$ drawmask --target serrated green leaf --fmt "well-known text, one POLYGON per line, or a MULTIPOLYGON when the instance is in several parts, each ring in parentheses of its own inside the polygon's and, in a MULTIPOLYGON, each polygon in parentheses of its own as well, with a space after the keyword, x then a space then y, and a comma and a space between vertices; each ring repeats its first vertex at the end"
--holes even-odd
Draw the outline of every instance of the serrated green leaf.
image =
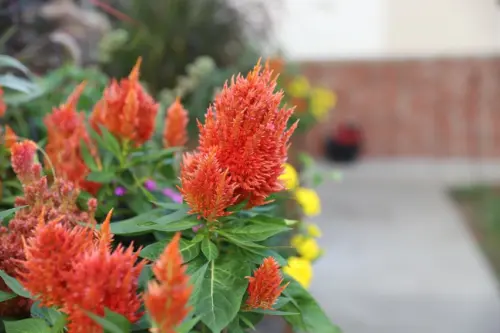
POLYGON ((86 179, 89 181, 95 182, 103 184, 110 183, 116 179, 116 173, 111 171, 93 171, 89 173, 86 179))
POLYGON ((217 259, 218 255, 219 255, 219 251, 216 245, 207 237, 205 238, 204 238, 201 244, 201 249, 206 258, 210 261, 217 259))
POLYGON ((244 265, 241 261, 234 258, 219 257, 217 261, 210 262, 207 277, 203 281, 199 297, 198 305, 196 308, 197 314, 201 316, 203 323, 209 327, 214 332, 219 332, 233 321, 237 314, 241 305, 243 296, 249 282, 244 278, 250 274, 250 269, 248 265, 244 265))
POLYGON ((51 330, 47 323, 42 319, 28 318, 30 319, 25 319, 17 321, 4 321, 4 324, 6 333, 51 333, 51 330))
POLYGON ((106 308, 105 311, 105 316, 103 317, 98 316, 90 312, 87 312, 87 315, 102 327, 108 333, 129 333, 131 329, 132 325, 126 318, 121 315, 117 313, 113 312, 106 308))
MULTIPOLYGON (((163 252, 165 248, 170 242, 172 238, 170 238, 151 244, 147 246, 140 252, 140 257, 148 259, 152 261, 156 260, 163 252)), ((200 243, 192 243, 191 241, 181 238, 180 243, 180 247, 181 253, 185 263, 195 258, 199 255, 200 251, 200 243)))
POLYGON ((0 220, 2 220, 7 217, 13 214, 19 210, 24 209, 22 208, 29 207, 25 205, 25 206, 14 207, 14 208, 3 211, 0 212, 0 220))
POLYGON ((25 298, 31 298, 31 296, 29 292, 14 278, 10 276, 2 270, 0 270, 0 276, 8 287, 17 295, 21 296, 25 298))
POLYGON ((245 241, 256 242, 263 241, 275 235, 291 230, 292 229, 285 225, 275 224, 251 224, 246 226, 238 227, 234 227, 230 229, 224 231, 230 234, 237 236, 240 240, 245 241))
POLYGON ((18 296, 14 293, 11 293, 3 291, 0 290, 0 303, 11 299, 16 297, 18 296))

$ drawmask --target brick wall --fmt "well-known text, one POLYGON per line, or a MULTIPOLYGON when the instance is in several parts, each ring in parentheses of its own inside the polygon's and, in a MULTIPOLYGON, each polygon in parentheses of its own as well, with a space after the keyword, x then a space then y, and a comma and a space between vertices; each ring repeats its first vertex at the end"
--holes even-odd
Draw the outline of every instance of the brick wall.
POLYGON ((365 155, 376 156, 472 157, 500 157, 500 57, 481 58, 349 61, 343 62, 314 62, 302 64, 305 73, 313 82, 335 90, 339 98, 337 107, 332 112, 329 120, 315 128, 308 136, 307 143, 309 151, 316 155, 322 153, 324 138, 333 131, 334 125, 345 120, 354 120, 362 126, 366 138, 365 155))

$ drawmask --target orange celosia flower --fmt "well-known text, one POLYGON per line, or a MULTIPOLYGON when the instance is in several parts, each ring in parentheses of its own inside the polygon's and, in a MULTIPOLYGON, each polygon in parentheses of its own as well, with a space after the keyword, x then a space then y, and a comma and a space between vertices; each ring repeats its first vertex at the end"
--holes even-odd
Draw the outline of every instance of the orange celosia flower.
POLYGON ((48 223, 44 222, 44 213, 42 212, 33 237, 28 240, 25 249, 26 258, 19 273, 20 278, 25 288, 38 298, 44 306, 63 306, 65 300, 68 294, 72 292, 72 286, 68 285, 68 275, 72 274, 73 262, 79 258, 85 251, 88 251, 95 246, 94 238, 92 229, 78 226, 69 229, 62 224, 63 216, 48 223))
POLYGON ((46 116, 44 121, 47 128, 47 139, 46 152, 52 163, 58 176, 73 182, 90 193, 95 194, 100 187, 100 184, 84 180, 90 172, 82 157, 81 150, 81 141, 83 140, 98 163, 97 151, 90 139, 85 125, 83 113, 78 113, 76 110, 78 100, 85 86, 85 81, 75 88, 74 92, 69 96, 65 104, 53 109, 52 113, 46 116))
POLYGON ((137 292, 139 275, 145 264, 144 260, 138 263, 138 252, 134 252, 132 245, 126 249, 119 245, 112 253, 106 248, 84 253, 80 258, 74 262, 72 272, 68 279, 68 284, 71 290, 66 299, 62 310, 68 314, 68 331, 74 333, 103 333, 103 328, 86 315, 87 311, 103 317, 107 308, 122 315, 133 323, 140 319, 141 315, 140 311, 141 301, 137 292))
POLYGON ((150 139, 153 133, 155 125, 155 120, 158 109, 158 105, 150 95, 145 92, 139 82, 139 70, 141 62, 140 57, 127 79, 123 79, 119 82, 113 80, 110 85, 105 89, 103 97, 95 106, 90 119, 93 128, 99 132, 99 124, 105 127, 112 133, 119 138, 125 141, 131 141, 136 145, 140 145, 150 139))
POLYGON ((17 136, 15 132, 7 125, 5 127, 5 133, 3 139, 5 146, 9 149, 15 144, 17 140, 17 136))
POLYGON ((248 290, 248 298, 246 302, 246 307, 249 309, 263 309, 272 310, 274 305, 281 294, 288 284, 281 286, 283 279, 279 269, 279 265, 273 257, 269 257, 264 259, 260 267, 254 271, 253 277, 246 277, 249 281, 248 290))
POLYGON ((11 161, 12 167, 17 176, 23 184, 25 183, 29 183, 34 180, 35 176, 33 172, 33 168, 35 164, 37 146, 32 140, 26 140, 15 144, 11 148, 11 161))
POLYGON ((191 209, 189 213, 194 214, 198 214, 209 222, 215 221, 219 217, 226 216, 231 213, 225 210, 236 202, 237 198, 234 194, 236 184, 232 183, 231 179, 228 174, 228 170, 223 170, 217 160, 215 150, 211 150, 206 153, 196 152, 192 154, 186 153, 184 156, 181 168, 181 186, 179 189, 191 209))
POLYGON ((205 153, 213 149, 216 153, 216 158, 223 169, 228 168, 231 179, 237 186, 235 193, 240 195, 239 201, 249 200, 248 207, 265 204, 268 196, 273 193, 282 190, 283 186, 279 180, 287 155, 288 141, 296 127, 297 123, 287 130, 287 123, 294 109, 279 108, 282 98, 282 92, 274 93, 276 82, 271 76, 271 72, 267 65, 263 71, 258 63, 253 70, 244 78, 240 76, 232 80, 231 85, 226 84, 221 92, 215 99, 214 105, 208 109, 204 125, 199 124, 200 132, 200 151, 205 153))
POLYGON ((178 97, 175 102, 171 105, 167 111, 165 122, 165 126, 163 136, 163 143, 165 148, 172 147, 179 147, 184 145, 187 141, 187 129, 186 129, 189 119, 187 110, 185 110, 181 103, 178 97))
POLYGON ((5 102, 3 98, 4 92, 2 88, 0 86, 0 117, 3 117, 6 111, 7 107, 5 102))
POLYGON ((144 303, 152 318, 158 327, 154 332, 163 333, 176 333, 175 329, 185 318, 191 310, 187 305, 192 291, 192 287, 189 283, 189 277, 185 272, 186 268, 183 264, 182 256, 179 247, 180 233, 177 233, 156 262, 153 267, 153 271, 158 282, 154 281, 149 283, 147 292, 144 296, 144 303))

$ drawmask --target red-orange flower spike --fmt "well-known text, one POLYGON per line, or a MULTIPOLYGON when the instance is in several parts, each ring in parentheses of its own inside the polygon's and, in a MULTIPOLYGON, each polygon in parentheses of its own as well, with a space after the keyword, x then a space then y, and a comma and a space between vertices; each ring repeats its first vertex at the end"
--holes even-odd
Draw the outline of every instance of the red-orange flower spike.
POLYGON ((0 117, 3 117, 6 111, 7 107, 3 97, 4 93, 3 89, 0 86, 0 117))
POLYGON ((163 136, 163 143, 165 148, 172 147, 177 147, 184 146, 186 143, 188 138, 187 133, 187 125, 189 120, 187 111, 181 103, 179 98, 177 98, 167 111, 163 136))
POLYGON ((5 131, 2 142, 0 142, 0 143, 4 143, 7 148, 9 149, 15 144, 17 140, 17 136, 15 132, 7 125, 5 127, 5 131))
POLYGON ((35 164, 36 153, 37 149, 37 145, 33 141, 29 140, 25 140, 25 141, 14 144, 11 148, 11 163, 13 169, 20 181, 24 184, 31 182, 34 178, 33 168, 35 164))
POLYGON ((231 180, 228 174, 228 170, 223 170, 217 160, 215 150, 211 150, 206 153, 196 152, 192 154, 186 153, 184 156, 181 168, 181 186, 179 189, 184 199, 190 207, 190 214, 198 214, 209 222, 215 221, 220 217, 231 214, 225 210, 236 202, 237 198, 234 193, 236 186, 231 180))
POLYGON ((189 276, 185 273, 186 268, 183 264, 182 256, 179 247, 179 243, 181 235, 177 233, 156 262, 153 267, 153 271, 157 280, 149 283, 147 291, 144 296, 144 301, 145 305, 157 327, 153 332, 164 333, 176 333, 175 329, 185 318, 191 310, 187 305, 192 291, 192 287, 189 283, 189 276))
POLYGON ((269 257, 264 259, 260 267, 254 271, 253 277, 246 277, 249 281, 248 290, 248 298, 246 302, 247 309, 263 309, 272 310, 275 303, 283 291, 288 285, 288 283, 283 286, 281 286, 283 279, 279 269, 279 265, 273 257, 269 257))
POLYGON ((44 218, 44 211, 42 211, 38 225, 32 237, 28 239, 25 248, 26 260, 22 262, 22 266, 18 273, 25 288, 32 294, 38 297, 44 306, 63 306, 65 300, 68 294, 73 292, 73 286, 68 284, 68 276, 72 274, 72 270, 73 262, 78 261, 82 254, 92 249, 95 245, 92 229, 76 226, 70 229, 61 223, 62 217, 45 223, 44 218))
POLYGON ((99 131, 99 124, 105 127, 112 133, 119 138, 125 141, 131 141, 136 145, 140 145, 150 139, 153 133, 155 125, 155 120, 158 109, 158 105, 150 95, 146 93, 139 82, 139 72, 141 61, 140 57, 127 79, 123 79, 119 82, 113 80, 109 86, 105 89, 103 97, 95 106, 90 119, 91 124, 96 131, 99 131))
POLYGON ((99 188, 101 184, 85 181, 86 177, 90 172, 83 159, 81 152, 81 147, 82 141, 86 144, 97 163, 100 163, 97 155, 97 151, 90 139, 86 127, 83 113, 78 113, 76 109, 78 101, 87 83, 83 82, 75 88, 74 92, 69 96, 65 104, 53 109, 52 113, 46 116, 44 121, 47 128, 47 139, 46 152, 55 169, 58 176, 73 182, 90 193, 95 194, 99 188))
POLYGON ((101 249, 85 253, 73 265, 72 275, 67 279, 71 292, 66 299, 62 311, 68 314, 68 331, 74 333, 102 333, 104 329, 87 316, 87 312, 91 312, 100 316, 104 316, 106 308, 122 315, 133 323, 140 319, 141 315, 140 309, 141 303, 138 293, 138 279, 145 264, 144 260, 138 262, 138 252, 134 252, 132 245, 126 249, 119 245, 113 253, 101 249))
POLYGON ((265 204, 268 196, 273 193, 282 190, 283 186, 279 180, 283 164, 286 160, 289 139, 296 127, 297 123, 287 130, 288 121, 294 109, 279 108, 282 98, 282 92, 274 93, 276 82, 271 76, 271 72, 267 66, 263 71, 258 63, 245 79, 241 75, 231 81, 231 85, 226 84, 220 94, 216 97, 213 105, 208 109, 204 125, 199 124, 200 132, 200 151, 206 153, 210 150, 215 149, 216 157, 222 168, 228 168, 231 179, 237 186, 235 193, 240 195, 239 201, 249 199, 249 207, 265 204))

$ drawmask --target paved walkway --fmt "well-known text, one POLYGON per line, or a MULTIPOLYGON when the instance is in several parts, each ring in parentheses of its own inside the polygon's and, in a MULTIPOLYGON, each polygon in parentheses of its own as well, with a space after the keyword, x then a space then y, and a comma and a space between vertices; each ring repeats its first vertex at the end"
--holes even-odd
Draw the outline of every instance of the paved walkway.
POLYGON ((450 185, 500 178, 500 162, 476 164, 465 161, 451 161, 444 163, 418 160, 396 161, 368 161, 343 170, 342 182, 327 182, 318 189, 323 201, 323 214, 314 221, 319 223, 324 233, 321 244, 328 254, 315 265, 315 278, 311 290, 335 322, 347 333, 500 333, 500 305, 497 284, 485 260, 467 230, 463 219, 445 192, 450 185))

